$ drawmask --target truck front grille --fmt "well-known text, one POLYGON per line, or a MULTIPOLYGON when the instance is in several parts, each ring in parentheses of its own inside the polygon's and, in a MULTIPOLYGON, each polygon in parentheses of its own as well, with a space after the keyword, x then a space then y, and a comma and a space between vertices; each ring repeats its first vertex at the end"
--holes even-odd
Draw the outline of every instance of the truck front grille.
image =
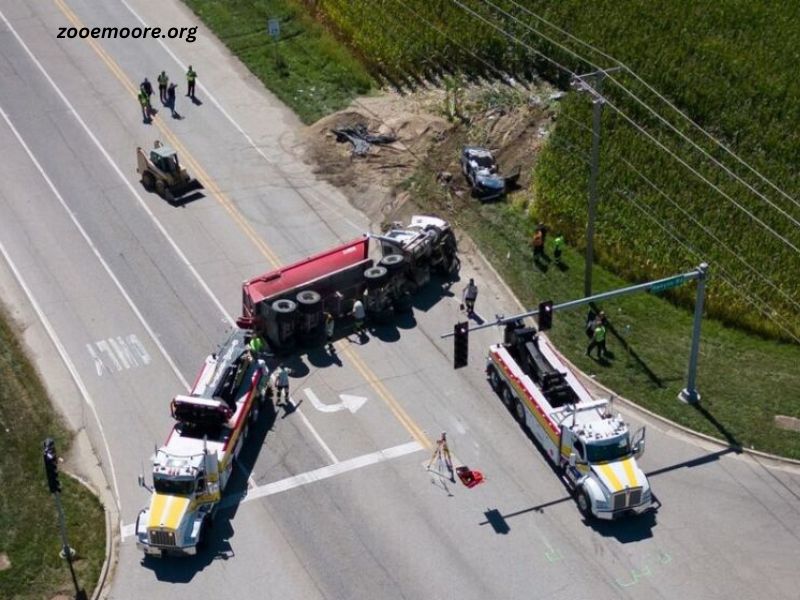
POLYGON ((636 488, 628 489, 614 494, 613 499, 613 510, 621 510, 639 505, 641 503, 642 491, 641 486, 636 488))
POLYGON ((164 547, 175 547, 175 534, 173 531, 155 530, 149 531, 150 543, 155 546, 164 547))

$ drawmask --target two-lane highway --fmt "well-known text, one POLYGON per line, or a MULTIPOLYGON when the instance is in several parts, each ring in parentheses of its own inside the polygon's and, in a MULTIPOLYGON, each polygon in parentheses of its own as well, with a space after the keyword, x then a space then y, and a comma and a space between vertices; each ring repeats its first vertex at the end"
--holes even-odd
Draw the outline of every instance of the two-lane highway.
MULTIPOLYGON (((372 332, 364 345, 343 337, 334 357, 320 349, 290 360, 294 411, 282 406, 264 417, 239 461, 223 517, 216 523, 208 552, 186 560, 142 560, 129 534, 134 518, 148 496, 135 485, 136 475, 169 428, 168 400, 193 379, 204 355, 215 349, 238 312, 241 280, 357 235, 369 226, 340 193, 320 182, 286 149, 300 126, 201 26, 195 44, 174 40, 56 40, 58 26, 190 26, 197 19, 178 2, 58 0, 0 3, 0 108, 8 119, 0 123, 0 210, 0 241, 70 357, 94 404, 105 435, 91 432, 97 455, 112 455, 115 478, 104 459, 105 476, 115 480, 121 506, 121 545, 111 595, 115 598, 223 597, 344 598, 695 597, 792 597, 795 592, 794 558, 800 551, 800 476, 697 444, 667 428, 651 424, 644 464, 663 507, 655 514, 629 522, 588 526, 540 453, 491 392, 482 375, 481 355, 499 333, 487 330, 471 337, 471 367, 453 372, 449 346, 437 338, 458 318, 457 290, 429 290, 412 315, 372 332), (185 165, 204 185, 199 196, 183 207, 172 207, 142 190, 135 172, 134 149, 158 138, 177 148, 185 165), (198 105, 179 95, 177 120, 162 106, 152 124, 143 124, 135 95, 139 81, 165 69, 179 84, 189 62, 199 71, 198 105), (488 481, 470 491, 426 471, 432 441, 446 430, 458 460, 485 472, 488 481)), ((482 282, 479 310, 487 314, 515 311, 512 298, 478 261, 466 268, 482 282)))

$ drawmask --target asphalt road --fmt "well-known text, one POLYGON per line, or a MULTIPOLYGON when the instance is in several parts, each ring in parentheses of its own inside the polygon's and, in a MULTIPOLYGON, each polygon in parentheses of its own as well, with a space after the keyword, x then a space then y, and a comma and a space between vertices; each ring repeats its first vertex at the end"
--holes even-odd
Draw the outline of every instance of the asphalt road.
MULTIPOLYGON (((170 426, 167 402, 193 379, 205 355, 220 343, 238 313, 241 280, 357 235, 370 227, 339 192, 317 181, 293 150, 299 123, 201 27, 197 40, 56 40, 59 25, 136 26, 139 19, 162 27, 195 25, 195 18, 178 3, 135 0, 28 2, 0 1, 0 245, 0 292, 21 318, 38 364, 72 426, 86 429, 120 509, 119 556, 109 594, 113 598, 392 598, 797 598, 796 558, 800 555, 800 476, 694 440, 656 423, 648 423, 648 450, 641 461, 662 507, 641 519, 601 525, 585 523, 561 482, 484 382, 481 357, 499 333, 490 329, 471 336, 470 368, 455 372, 451 367, 450 343, 437 338, 458 319, 457 289, 432 287, 419 297, 413 315, 373 332, 364 344, 342 337, 335 358, 317 350, 293 360, 292 396, 299 409, 266 417, 244 452, 229 492, 246 497, 230 505, 215 527, 210 551, 189 560, 143 560, 127 532, 147 497, 135 478, 170 426), (183 162, 205 186, 193 201, 178 209, 143 191, 135 172, 135 146, 149 146, 157 137, 178 148, 183 162), (163 107, 152 124, 143 123, 134 92, 144 74, 153 81, 162 68, 180 83, 177 120, 163 107), (446 430, 456 459, 484 472, 487 482, 471 490, 426 471, 432 441, 446 430), (197 105, 184 96, 183 67, 191 62, 201 77, 197 105), (338 406, 343 394, 360 406, 354 412, 338 406)), ((482 286, 477 309, 484 315, 515 312, 514 300, 478 259, 466 262, 464 276, 475 276, 482 286)))

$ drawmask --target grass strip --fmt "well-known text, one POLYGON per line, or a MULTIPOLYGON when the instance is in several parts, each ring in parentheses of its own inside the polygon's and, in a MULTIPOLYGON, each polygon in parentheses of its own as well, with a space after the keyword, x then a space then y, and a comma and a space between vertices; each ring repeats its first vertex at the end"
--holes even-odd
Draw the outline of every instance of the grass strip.
MULTIPOLYGON (((45 479, 41 446, 46 437, 54 437, 59 456, 65 456, 69 449, 72 435, 66 428, 52 406, 38 374, 28 359, 16 336, 8 315, 0 310, 0 480, 0 551, 10 562, 10 566, 0 572, 0 598, 29 599, 50 598, 59 593, 72 597, 74 590, 66 562, 59 557, 61 542, 56 508, 45 479)), ((102 505, 96 497, 82 485, 62 473, 60 479, 70 545, 77 551, 74 566, 78 580, 90 596, 97 581, 105 556, 105 519, 102 505)))

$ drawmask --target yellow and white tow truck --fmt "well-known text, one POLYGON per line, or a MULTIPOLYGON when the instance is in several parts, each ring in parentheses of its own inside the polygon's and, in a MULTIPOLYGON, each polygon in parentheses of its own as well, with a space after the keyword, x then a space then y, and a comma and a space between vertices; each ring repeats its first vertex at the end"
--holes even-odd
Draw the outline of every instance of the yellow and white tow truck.
POLYGON ((240 329, 233 333, 218 352, 207 357, 190 394, 176 396, 171 403, 171 413, 176 422, 165 444, 156 451, 152 459, 153 488, 145 486, 143 476, 139 477, 140 484, 151 491, 150 505, 141 511, 136 520, 136 546, 147 554, 160 556, 166 554, 191 555, 201 546, 232 473, 234 459, 240 452, 252 424, 256 422, 260 407, 266 402, 270 392, 267 365, 248 349, 249 333, 240 329))
POLYGON ((636 460, 644 451, 644 427, 631 436, 627 423, 620 416, 610 413, 610 400, 594 400, 569 368, 565 366, 547 339, 519 321, 507 324, 504 342, 490 347, 487 359, 486 373, 490 384, 519 422, 533 434, 546 455, 573 489, 579 509, 587 517, 611 519, 627 514, 642 514, 654 505, 648 479, 639 467, 636 460))

